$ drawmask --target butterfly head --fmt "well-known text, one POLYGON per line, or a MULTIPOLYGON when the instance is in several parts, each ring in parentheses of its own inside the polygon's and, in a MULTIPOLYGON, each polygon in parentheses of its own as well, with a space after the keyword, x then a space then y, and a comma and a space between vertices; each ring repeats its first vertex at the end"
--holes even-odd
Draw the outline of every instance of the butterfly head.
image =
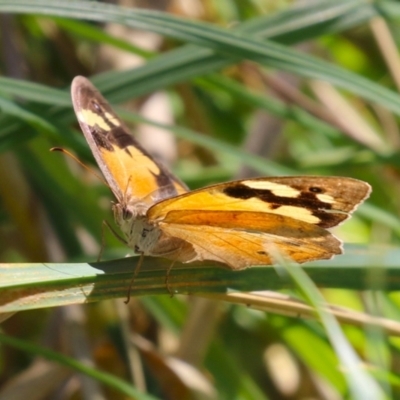
POLYGON ((127 201, 125 197, 120 200, 122 201, 113 204, 112 208, 115 220, 117 224, 121 229, 125 233, 128 229, 134 222, 136 220, 144 217, 149 207, 148 204, 141 202, 137 202, 127 201))

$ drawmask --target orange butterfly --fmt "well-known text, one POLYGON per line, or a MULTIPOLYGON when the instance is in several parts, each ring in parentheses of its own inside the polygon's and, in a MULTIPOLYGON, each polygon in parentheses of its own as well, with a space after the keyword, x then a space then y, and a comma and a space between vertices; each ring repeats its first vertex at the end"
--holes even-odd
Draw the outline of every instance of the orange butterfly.
POLYGON ((113 208, 116 221, 124 235, 127 245, 142 255, 162 257, 183 263, 204 260, 222 262, 235 271, 254 265, 268 265, 274 262, 272 255, 275 249, 299 263, 321 259, 329 259, 334 255, 342 253, 341 241, 327 230, 346 220, 355 209, 369 196, 371 189, 370 184, 351 178, 306 176, 274 177, 240 180, 210 186, 197 190, 191 191, 162 165, 154 160, 135 140, 104 98, 86 78, 78 76, 72 82, 72 100, 79 123, 96 160, 117 200, 113 208))

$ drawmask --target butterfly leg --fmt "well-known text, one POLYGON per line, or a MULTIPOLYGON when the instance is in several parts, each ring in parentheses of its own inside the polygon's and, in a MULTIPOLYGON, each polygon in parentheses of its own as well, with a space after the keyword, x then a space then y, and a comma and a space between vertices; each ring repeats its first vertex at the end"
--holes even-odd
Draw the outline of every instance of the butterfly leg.
POLYGON ((138 262, 136 266, 128 289, 126 301, 125 299, 124 303, 127 304, 128 304, 130 300, 130 296, 133 285, 136 278, 141 268, 144 258, 144 252, 140 253, 140 257, 138 262))
POLYGON ((174 260, 169 267, 167 271, 165 279, 165 283, 167 290, 172 298, 174 294, 169 284, 169 279, 170 273, 172 269, 176 262, 176 260, 174 260))

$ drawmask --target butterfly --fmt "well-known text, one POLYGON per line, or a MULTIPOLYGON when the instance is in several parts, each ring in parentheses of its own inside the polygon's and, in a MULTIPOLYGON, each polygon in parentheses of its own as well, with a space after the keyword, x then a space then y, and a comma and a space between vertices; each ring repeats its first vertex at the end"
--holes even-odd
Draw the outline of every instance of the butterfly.
POLYGON ((276 251, 299 263, 322 259, 329 259, 342 252, 342 242, 326 229, 336 226, 347 219, 351 214, 370 194, 371 188, 368 183, 347 177, 297 176, 255 178, 222 183, 191 191, 161 163, 154 160, 148 152, 135 140, 104 98, 88 79, 79 76, 73 79, 71 91, 73 106, 82 131, 105 178, 116 198, 113 208, 115 220, 122 232, 126 244, 140 255, 162 257, 178 262, 186 263, 205 260, 221 263, 233 270, 240 270, 252 266, 273 264, 276 251))

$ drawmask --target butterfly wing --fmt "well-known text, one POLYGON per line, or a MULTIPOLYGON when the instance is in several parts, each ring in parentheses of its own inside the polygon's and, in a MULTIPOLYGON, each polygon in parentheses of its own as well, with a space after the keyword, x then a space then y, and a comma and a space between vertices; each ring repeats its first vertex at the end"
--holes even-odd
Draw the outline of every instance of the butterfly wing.
POLYGON ((134 139, 125 125, 118 117, 104 98, 94 86, 85 77, 79 76, 72 81, 71 93, 74 109, 80 125, 86 139, 98 164, 108 183, 119 202, 127 198, 133 201, 141 200, 151 205, 160 200, 187 192, 187 187, 174 176, 164 167, 153 159, 134 139))
POLYGON ((267 219, 270 214, 279 215, 301 221, 324 228, 329 228, 337 225, 347 219, 354 210, 369 196, 371 189, 369 184, 355 179, 343 177, 330 177, 296 176, 294 177, 276 177, 260 178, 223 183, 190 192, 175 198, 165 200, 153 206, 148 212, 149 221, 163 221, 170 211, 183 210, 245 211, 265 213, 267 219))
POLYGON ((195 258, 186 261, 205 260, 212 260, 224 263, 237 270, 254 265, 269 265, 274 263, 273 255, 278 254, 289 257, 299 263, 320 259, 329 259, 333 256, 342 252, 340 240, 323 228, 282 215, 243 211, 223 211, 184 210, 180 211, 170 211, 159 226, 165 234, 179 239, 192 245, 195 258))
POLYGON ((350 178, 334 177, 279 177, 235 181, 208 187, 157 203, 148 210, 147 215, 150 222, 158 225, 164 234, 177 238, 192 245, 196 256, 186 262, 205 259, 224 262, 234 269, 241 269, 251 265, 267 265, 273 263, 271 255, 279 253, 287 256, 299 263, 320 259, 327 259, 342 252, 340 240, 326 230, 344 221, 369 194, 371 189, 367 183, 350 178))

